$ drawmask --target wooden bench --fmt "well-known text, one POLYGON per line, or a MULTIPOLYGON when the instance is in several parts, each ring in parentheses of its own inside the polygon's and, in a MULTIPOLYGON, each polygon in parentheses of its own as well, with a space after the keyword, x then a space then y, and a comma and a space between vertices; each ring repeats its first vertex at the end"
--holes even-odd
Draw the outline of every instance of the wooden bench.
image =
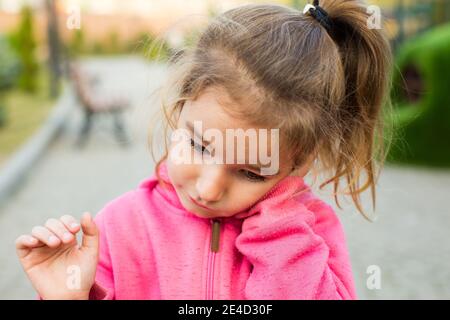
POLYGON ((86 144, 91 129, 94 116, 100 114, 110 114, 113 118, 114 133, 116 138, 120 145, 125 146, 129 145, 130 141, 126 133, 124 124, 123 113, 129 106, 129 102, 122 98, 118 98, 103 99, 96 97, 92 89, 98 82, 98 78, 89 75, 76 63, 71 63, 70 68, 70 78, 78 101, 83 110, 84 119, 77 139, 76 146, 81 147, 86 144))

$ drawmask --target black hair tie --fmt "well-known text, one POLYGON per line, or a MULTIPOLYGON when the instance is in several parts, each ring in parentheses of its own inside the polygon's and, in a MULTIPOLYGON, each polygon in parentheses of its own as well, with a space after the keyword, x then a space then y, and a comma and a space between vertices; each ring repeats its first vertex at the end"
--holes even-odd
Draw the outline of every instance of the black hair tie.
POLYGON ((308 12, 310 13, 312 17, 316 20, 328 31, 330 31, 332 27, 331 19, 329 18, 328 14, 323 8, 319 6, 319 0, 313 0, 313 5, 309 4, 306 5, 303 11, 304 15, 308 12))

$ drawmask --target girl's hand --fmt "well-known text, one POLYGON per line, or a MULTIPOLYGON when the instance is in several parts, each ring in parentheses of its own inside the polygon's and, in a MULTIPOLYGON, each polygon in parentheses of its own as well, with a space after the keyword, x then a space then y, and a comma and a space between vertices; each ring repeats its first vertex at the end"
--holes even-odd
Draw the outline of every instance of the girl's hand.
POLYGON ((77 243, 76 235, 80 230, 80 226, 74 218, 68 215, 64 215, 59 219, 49 219, 44 226, 35 226, 32 230, 31 235, 20 235, 16 241, 16 251, 25 272, 36 290, 42 299, 88 299, 90 289, 94 283, 99 251, 99 232, 92 218, 89 213, 85 213, 81 219, 81 227, 83 234, 81 246, 77 243))

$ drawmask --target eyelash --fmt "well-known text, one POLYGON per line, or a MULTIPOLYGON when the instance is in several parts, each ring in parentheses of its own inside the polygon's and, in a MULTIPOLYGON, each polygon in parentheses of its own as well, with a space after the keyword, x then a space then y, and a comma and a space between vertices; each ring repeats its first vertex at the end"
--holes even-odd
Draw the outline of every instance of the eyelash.
POLYGON ((244 172, 244 178, 250 181, 255 182, 263 182, 267 179, 263 176, 261 176, 256 174, 252 172, 247 170, 243 170, 244 172), (249 174, 250 174, 250 176, 246 175, 249 174))
POLYGON ((206 152, 205 151, 206 149, 207 148, 202 145, 198 144, 191 138, 190 139, 190 144, 193 149, 194 147, 194 150, 200 153, 206 152), (198 150, 199 147, 201 147, 201 151, 198 150))
MULTIPOLYGON (((250 171, 246 170, 241 170, 243 177, 248 180, 254 182, 263 182, 267 179, 263 176, 261 176, 254 173, 250 171)), ((190 139, 190 144, 192 148, 194 148, 195 151, 201 153, 205 152, 206 148, 206 147, 203 146, 198 144, 191 138, 190 139), (201 152, 199 149, 201 146, 201 152)))

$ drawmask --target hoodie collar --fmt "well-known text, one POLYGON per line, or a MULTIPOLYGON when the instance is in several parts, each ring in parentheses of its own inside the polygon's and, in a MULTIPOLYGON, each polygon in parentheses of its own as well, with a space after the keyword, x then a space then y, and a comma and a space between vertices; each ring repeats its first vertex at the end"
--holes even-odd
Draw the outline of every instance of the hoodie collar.
MULTIPOLYGON (((304 182, 303 178, 296 176, 287 176, 281 180, 274 186, 259 200, 249 208, 230 217, 222 217, 219 219, 228 219, 232 218, 237 219, 243 219, 255 214, 260 211, 261 207, 275 207, 299 194, 309 190, 309 187, 304 182)), ((159 167, 159 174, 164 183, 164 187, 159 185, 155 174, 151 179, 144 181, 140 184, 140 188, 149 188, 156 187, 165 199, 178 209, 185 211, 187 211, 183 206, 169 178, 166 161, 164 161, 159 167)))

